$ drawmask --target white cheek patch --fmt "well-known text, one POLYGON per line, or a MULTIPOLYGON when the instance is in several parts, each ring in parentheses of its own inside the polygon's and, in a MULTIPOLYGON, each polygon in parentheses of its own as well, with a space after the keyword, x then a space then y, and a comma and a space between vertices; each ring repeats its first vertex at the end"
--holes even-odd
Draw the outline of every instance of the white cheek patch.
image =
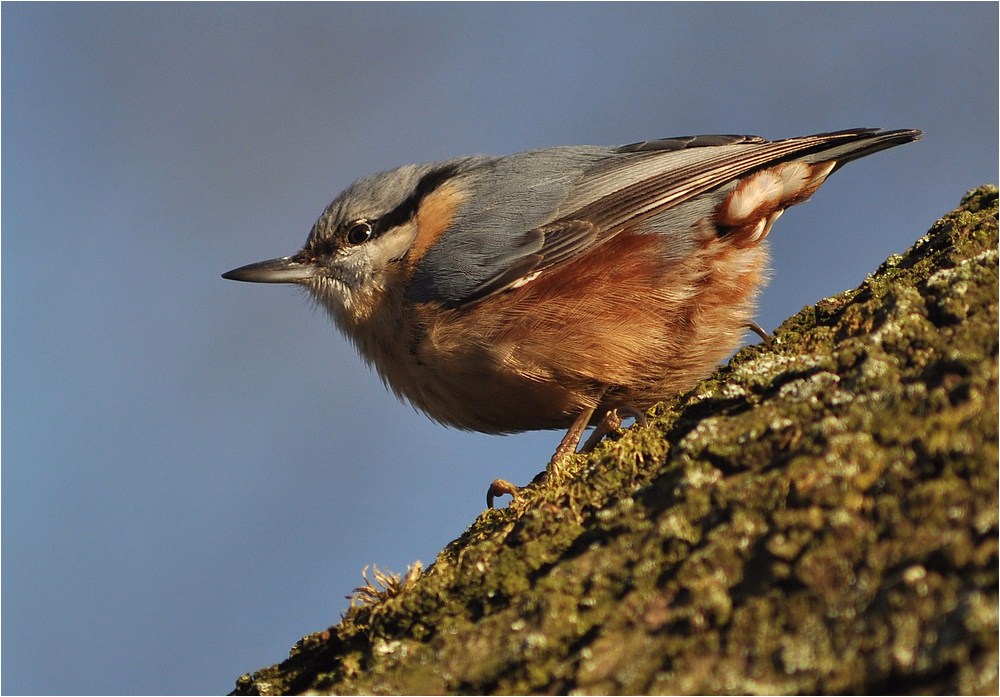
POLYGON ((388 231, 367 245, 367 250, 372 262, 372 267, 376 269, 383 269, 392 262, 402 258, 410 249, 417 232, 416 226, 411 224, 399 226, 388 231))

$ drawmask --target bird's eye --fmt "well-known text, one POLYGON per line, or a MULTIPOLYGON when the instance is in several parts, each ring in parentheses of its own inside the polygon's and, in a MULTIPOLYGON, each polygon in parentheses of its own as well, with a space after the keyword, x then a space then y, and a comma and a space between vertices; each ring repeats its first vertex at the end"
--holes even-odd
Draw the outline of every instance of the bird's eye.
POLYGON ((373 230, 371 224, 366 221, 362 220, 352 223, 348 228, 346 234, 346 239, 349 244, 356 245, 364 243, 372 237, 373 230))

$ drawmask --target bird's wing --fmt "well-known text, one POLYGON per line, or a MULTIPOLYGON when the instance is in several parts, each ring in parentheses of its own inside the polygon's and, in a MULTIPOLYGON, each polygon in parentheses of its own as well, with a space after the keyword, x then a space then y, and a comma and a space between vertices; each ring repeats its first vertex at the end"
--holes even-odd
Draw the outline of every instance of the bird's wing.
POLYGON ((618 232, 654 217, 671 221, 669 225, 650 232, 681 235, 706 214, 712 215, 727 193, 746 175, 793 161, 806 163, 835 162, 834 170, 849 161, 921 137, 917 130, 856 129, 769 142, 757 136, 711 135, 672 138, 636 143, 616 148, 574 147, 532 151, 490 161, 488 172, 477 172, 469 202, 458 210, 450 227, 420 260, 411 279, 410 300, 458 307, 524 283, 613 239, 618 232), (683 206, 704 196, 706 206, 683 206), (676 216, 662 216, 673 209, 679 209, 676 216))

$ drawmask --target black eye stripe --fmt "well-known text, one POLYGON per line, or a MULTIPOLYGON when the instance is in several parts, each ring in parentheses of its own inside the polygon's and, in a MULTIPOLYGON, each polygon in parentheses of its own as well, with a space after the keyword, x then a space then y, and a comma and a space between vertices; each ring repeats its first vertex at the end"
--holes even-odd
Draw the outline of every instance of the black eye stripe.
POLYGON ((319 257, 334 254, 346 246, 355 246, 377 237, 392 228, 404 224, 414 217, 423 199, 460 171, 458 164, 448 164, 429 171, 420 178, 412 193, 401 203, 378 219, 370 220, 359 219, 340 224, 335 231, 324 234, 314 227, 307 245, 302 251, 303 258, 315 259, 319 257), (365 240, 356 235, 352 238, 352 231, 359 225, 368 225, 369 232, 365 240))
POLYGON ((441 186, 444 182, 453 177, 458 170, 457 165, 445 165, 422 176, 411 195, 395 208, 381 217, 373 223, 373 236, 377 236, 387 230, 405 223, 414 216, 424 198, 441 186))

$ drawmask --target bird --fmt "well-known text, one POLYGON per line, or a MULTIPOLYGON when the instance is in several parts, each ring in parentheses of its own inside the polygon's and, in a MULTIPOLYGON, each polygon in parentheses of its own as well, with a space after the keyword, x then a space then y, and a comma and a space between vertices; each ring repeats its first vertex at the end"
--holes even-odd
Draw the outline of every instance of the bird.
MULTIPOLYGON (((294 284, 305 288, 394 393, 443 425, 490 434, 568 429, 546 469, 550 472, 577 449, 587 426, 610 428, 619 413, 637 414, 694 386, 737 347, 748 327, 767 337, 752 320, 755 299, 768 273, 767 236, 783 210, 809 199, 831 174, 850 161, 922 138, 921 130, 860 128, 776 140, 750 135, 702 135, 662 138, 617 146, 559 146, 500 156, 465 156, 432 163, 406 165, 355 181, 327 206, 297 253, 232 269, 222 277, 238 281, 294 284)), ((486 496, 517 493, 518 487, 497 479, 486 496)))

